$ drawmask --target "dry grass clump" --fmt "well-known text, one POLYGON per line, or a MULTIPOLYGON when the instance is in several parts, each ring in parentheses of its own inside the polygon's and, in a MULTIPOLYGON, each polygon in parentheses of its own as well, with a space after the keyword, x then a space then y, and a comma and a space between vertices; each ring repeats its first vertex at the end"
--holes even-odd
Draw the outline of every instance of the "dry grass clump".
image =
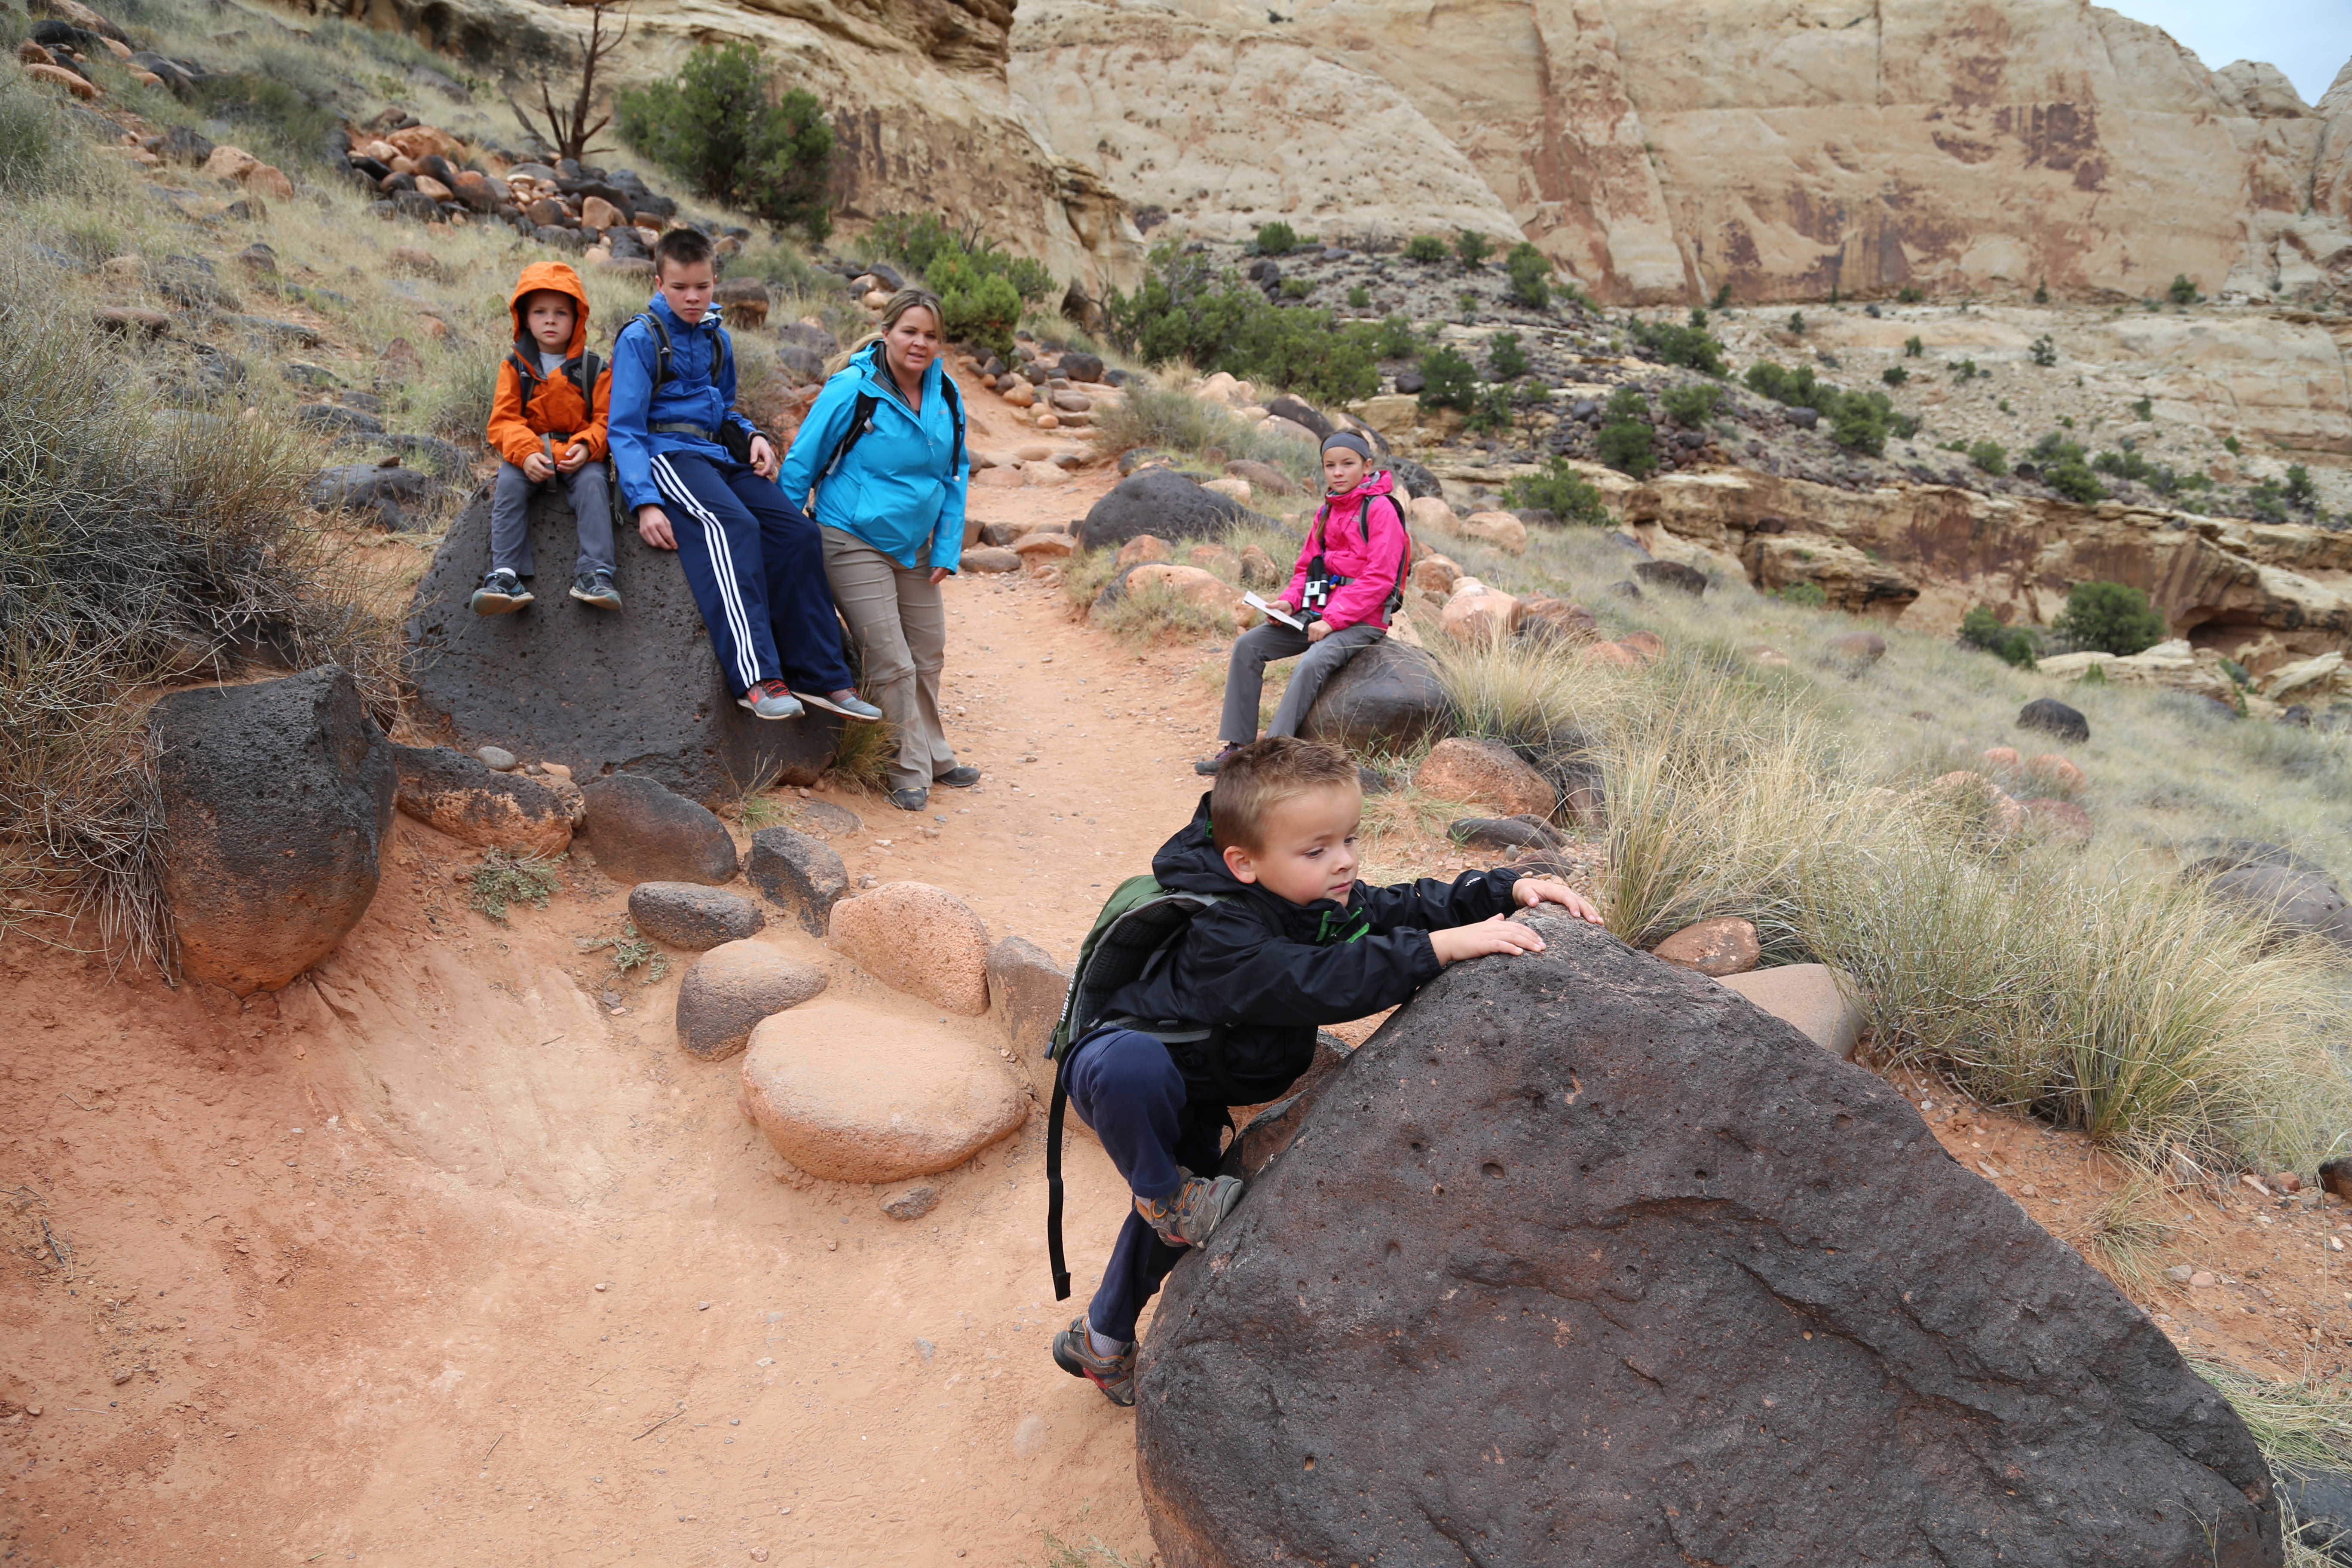
POLYGON ((1094 624, 1133 646, 1144 646, 1167 637, 1232 637, 1236 626, 1232 615, 1195 604, 1163 584, 1152 584, 1139 590, 1130 588, 1093 617, 1094 624))
POLYGON ((1112 454, 1142 447, 1189 457, 1208 468, 1222 470, 1223 462, 1246 458, 1264 462, 1279 469, 1312 494, 1320 491, 1318 459, 1314 447, 1297 440, 1262 433, 1224 407, 1173 387, 1149 384, 1139 379, 1127 383, 1117 404, 1096 412, 1092 426, 1097 445, 1112 454))
POLYGON ((1977 1098, 2077 1130, 2151 1169, 2176 1148, 2201 1163, 2310 1170, 2352 1125, 2352 1086, 2327 1046, 2352 1026, 2352 1005, 2327 955, 2308 945, 2279 945, 2255 922, 2204 901, 2168 870, 2000 838, 1958 793, 1885 785, 1885 762, 1853 743, 1801 679, 1756 671, 1727 649, 1687 639, 1650 669, 1607 674, 1516 647, 1444 651, 1440 663, 1469 730, 1510 741, 1526 754, 1573 734, 1602 776, 1609 858, 1596 887, 1612 931, 1638 946, 1713 914, 1754 921, 1770 961, 1824 961, 1852 975, 1882 1056, 1948 1073, 1977 1098))
POLYGON ((327 545, 306 526, 299 489, 316 461, 310 444, 258 423, 156 407, 150 381, 126 353, 57 329, 61 291, 40 274, 45 264, 19 251, 0 257, 0 932, 64 911, 93 910, 115 952, 161 961, 163 928, 154 867, 158 815, 136 692, 155 681, 232 667, 256 648, 293 665, 339 660, 351 666, 371 700, 388 712, 397 657, 389 628, 326 581, 327 545))

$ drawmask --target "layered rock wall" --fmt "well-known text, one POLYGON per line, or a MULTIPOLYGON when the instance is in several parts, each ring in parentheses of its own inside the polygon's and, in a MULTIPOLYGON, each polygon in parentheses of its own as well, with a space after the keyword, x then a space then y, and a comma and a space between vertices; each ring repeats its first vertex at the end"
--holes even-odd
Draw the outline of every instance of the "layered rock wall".
POLYGON ((1526 233, 1602 298, 1640 302, 1706 298, 1726 283, 1742 301, 1877 293, 1914 285, 1951 291, 2013 289, 2142 297, 2185 273, 2208 291, 2320 293, 2352 285, 2352 84, 2307 109, 2273 68, 2242 62, 2212 72, 2159 30, 2077 0, 1854 8, 1808 1, 1763 10, 1738 0, 1469 0, 1409 6, 1393 0, 1300 0, 1279 22, 1234 0, 1045 0, 1024 6, 1013 33, 1012 83, 1057 147, 1095 165, 1129 201, 1191 217, 1196 232, 1237 238, 1270 217, 1307 218, 1328 232, 1443 232, 1455 226, 1526 233), (1497 223, 1460 174, 1465 162, 1511 222, 1497 223))

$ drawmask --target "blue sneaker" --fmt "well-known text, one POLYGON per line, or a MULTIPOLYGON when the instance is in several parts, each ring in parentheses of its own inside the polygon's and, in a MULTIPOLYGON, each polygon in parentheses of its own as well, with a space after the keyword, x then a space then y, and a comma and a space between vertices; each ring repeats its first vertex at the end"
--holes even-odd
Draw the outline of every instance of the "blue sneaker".
POLYGON ((475 614, 487 616, 506 614, 521 608, 534 602, 534 595, 526 588, 514 572, 504 569, 495 569, 486 574, 482 585, 470 596, 469 605, 475 614))

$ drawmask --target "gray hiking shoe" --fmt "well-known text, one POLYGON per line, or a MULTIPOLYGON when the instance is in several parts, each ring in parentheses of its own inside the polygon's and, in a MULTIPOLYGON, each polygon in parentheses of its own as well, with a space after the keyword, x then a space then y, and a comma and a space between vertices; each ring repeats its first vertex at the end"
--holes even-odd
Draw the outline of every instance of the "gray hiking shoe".
POLYGON ((1051 1349, 1055 1362, 1068 1373, 1091 1380, 1114 1405, 1130 1408, 1136 1402, 1134 1380, 1137 1343, 1128 1341, 1118 1353, 1106 1358, 1094 1352, 1087 1320, 1082 1314, 1066 1330, 1056 1334, 1051 1349))
POLYGON ((826 693, 797 691, 793 694, 806 705, 828 710, 859 721, 877 721, 884 718, 881 710, 862 699, 854 689, 845 689, 826 693))
POLYGON ((1205 1242, 1221 1221, 1238 1202, 1244 1188, 1243 1181, 1230 1176, 1201 1177, 1187 1173, 1176 1191, 1158 1201, 1135 1197, 1134 1207, 1164 1243, 1172 1247, 1196 1246, 1205 1242))
POLYGON ((601 571, 579 574, 570 590, 570 597, 591 606, 618 611, 622 607, 622 601, 610 574, 601 571))

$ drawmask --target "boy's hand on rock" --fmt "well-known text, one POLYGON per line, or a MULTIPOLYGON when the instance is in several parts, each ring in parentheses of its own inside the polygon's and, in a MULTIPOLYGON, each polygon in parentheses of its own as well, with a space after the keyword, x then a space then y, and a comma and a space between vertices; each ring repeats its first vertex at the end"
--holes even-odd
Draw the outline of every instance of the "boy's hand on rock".
POLYGON ((562 473, 569 474, 577 471, 586 464, 590 457, 590 450, 584 444, 575 443, 568 447, 563 458, 558 461, 556 468, 562 473))
POLYGON ((677 547, 670 523, 663 509, 656 505, 646 505, 637 509, 637 525, 641 539, 648 545, 659 549, 675 551, 677 547))
POLYGON ((1432 945, 1442 964, 1490 954, 1541 952, 1546 945, 1540 935, 1530 927, 1513 922, 1499 914, 1481 922, 1430 932, 1432 945))
POLYGON ((534 452, 528 455, 521 466, 528 479, 534 482, 542 482, 552 477, 556 471, 555 466, 544 453, 534 452))
POLYGON ((1523 878, 1514 884, 1512 897, 1520 907, 1531 909, 1543 902, 1559 903, 1578 918, 1596 925, 1605 923, 1602 916, 1593 905, 1564 883, 1552 879, 1523 878))

